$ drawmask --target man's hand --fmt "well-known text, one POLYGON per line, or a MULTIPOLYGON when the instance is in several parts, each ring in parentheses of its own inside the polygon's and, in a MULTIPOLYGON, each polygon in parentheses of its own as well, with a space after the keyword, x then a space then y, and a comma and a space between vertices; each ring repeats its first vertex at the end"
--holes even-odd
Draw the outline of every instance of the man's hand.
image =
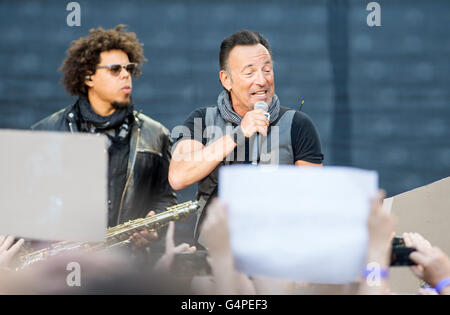
MULTIPOLYGON (((155 241, 158 239, 158 235, 156 231, 141 230, 143 231, 133 233, 133 234, 130 238, 131 243, 132 241, 132 249, 135 250, 140 248, 149 246, 155 241)), ((155 215, 155 211, 150 211, 148 215, 146 216, 150 216, 155 215)))
POLYGON ((412 247, 416 249, 416 251, 411 253, 409 257, 413 261, 419 265, 417 266, 412 266, 411 269, 416 276, 434 287, 442 279, 450 277, 450 260, 448 256, 437 247, 432 247, 431 244, 418 233, 404 233, 403 235, 406 247, 412 247))
POLYGON ((14 257, 19 251, 23 245, 24 243, 24 239, 21 239, 18 241, 13 245, 14 241, 14 237, 10 236, 4 237, 6 236, 0 235, 0 268, 8 268, 10 263, 14 257))
POLYGON ((244 134, 246 138, 250 138, 255 132, 258 132, 264 136, 267 136, 267 132, 269 124, 268 116, 266 118, 267 112, 261 109, 257 109, 248 112, 245 114, 241 122, 241 127, 244 134))
POLYGON ((155 271, 165 273, 169 273, 174 259, 175 255, 181 253, 193 253, 197 250, 195 246, 189 246, 189 244, 185 243, 175 246, 174 239, 174 223, 172 220, 169 224, 166 236, 166 246, 164 255, 158 260, 154 268, 155 271))

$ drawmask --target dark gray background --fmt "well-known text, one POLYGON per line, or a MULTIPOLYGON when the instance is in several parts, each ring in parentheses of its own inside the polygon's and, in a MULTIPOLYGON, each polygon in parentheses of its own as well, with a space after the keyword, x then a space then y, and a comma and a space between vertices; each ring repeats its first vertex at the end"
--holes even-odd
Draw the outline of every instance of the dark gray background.
MULTIPOLYGON (((134 84, 135 106, 170 129, 182 123, 188 114, 197 107, 214 104, 221 87, 218 78, 218 52, 223 38, 240 29, 247 28, 261 32, 269 39, 274 53, 276 91, 283 105, 299 109, 301 98, 306 101, 302 109, 314 120, 321 137, 326 165, 345 165, 377 170, 380 175, 380 185, 392 196, 450 175, 450 105, 450 62, 450 0, 425 0, 381 1, 381 27, 369 27, 366 23, 368 1, 353 0, 266 1, 217 1, 213 0, 191 1, 81 1, 81 27, 69 27, 66 23, 68 1, 0 1, 0 26, 1 32, 0 63, 2 71, 0 78, 0 128, 25 128, 55 111, 74 102, 59 82, 61 75, 57 71, 72 40, 87 35, 89 28, 101 26, 108 29, 120 23, 127 24, 143 43, 148 62, 143 66, 143 74, 134 84)), ((180 201, 194 199, 195 186, 178 193, 180 201)))

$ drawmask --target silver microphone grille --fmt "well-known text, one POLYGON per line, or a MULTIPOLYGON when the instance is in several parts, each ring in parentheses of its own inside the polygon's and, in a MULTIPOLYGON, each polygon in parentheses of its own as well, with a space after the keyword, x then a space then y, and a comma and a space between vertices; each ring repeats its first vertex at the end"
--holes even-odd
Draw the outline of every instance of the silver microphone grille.
POLYGON ((267 112, 268 110, 268 106, 266 102, 262 101, 258 101, 254 106, 254 109, 262 109, 267 112))

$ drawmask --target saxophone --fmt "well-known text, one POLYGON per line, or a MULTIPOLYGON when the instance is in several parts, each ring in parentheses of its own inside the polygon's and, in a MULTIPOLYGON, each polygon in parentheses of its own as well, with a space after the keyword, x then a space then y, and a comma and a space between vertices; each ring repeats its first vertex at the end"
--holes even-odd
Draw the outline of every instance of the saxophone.
POLYGON ((93 251, 106 250, 121 247, 130 244, 130 236, 134 233, 144 229, 151 231, 157 230, 169 224, 170 221, 177 221, 197 211, 199 206, 197 201, 189 201, 168 208, 163 212, 150 216, 129 221, 117 226, 113 227, 107 229, 106 234, 105 241, 97 243, 93 242, 76 242, 64 241, 53 244, 49 247, 20 256, 20 262, 16 270, 21 270, 35 263, 67 251, 76 250, 93 251))

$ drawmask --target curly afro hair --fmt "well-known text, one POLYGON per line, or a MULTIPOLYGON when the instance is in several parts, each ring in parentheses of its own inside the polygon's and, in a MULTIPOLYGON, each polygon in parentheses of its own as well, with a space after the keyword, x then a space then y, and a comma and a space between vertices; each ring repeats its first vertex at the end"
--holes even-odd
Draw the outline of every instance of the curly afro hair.
MULTIPOLYGON (((62 82, 68 92, 72 95, 79 95, 87 93, 87 87, 84 82, 87 74, 96 72, 96 67, 100 62, 100 53, 105 51, 116 50, 121 50, 127 54, 130 61, 136 63, 140 66, 146 59, 143 54, 143 44, 139 42, 134 32, 127 32, 123 29, 126 25, 119 24, 113 29, 106 30, 100 27, 96 29, 91 29, 88 36, 73 41, 67 52, 67 56, 59 70, 64 73, 62 82)), ((141 73, 141 70, 137 70, 134 77, 138 77, 141 73)))

